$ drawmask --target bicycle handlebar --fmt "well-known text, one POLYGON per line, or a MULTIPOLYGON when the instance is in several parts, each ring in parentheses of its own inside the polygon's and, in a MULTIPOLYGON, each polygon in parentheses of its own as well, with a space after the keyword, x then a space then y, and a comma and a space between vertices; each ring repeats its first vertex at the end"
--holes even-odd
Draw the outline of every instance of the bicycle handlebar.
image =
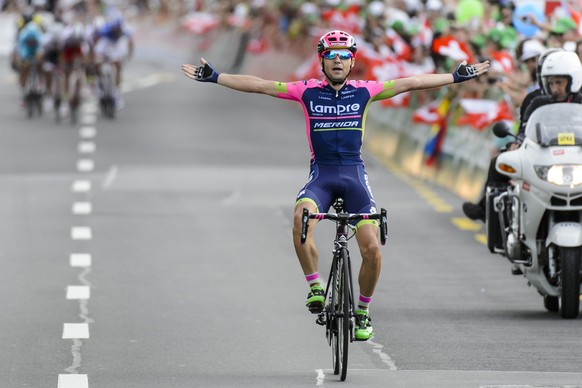
POLYGON ((302 230, 300 240, 301 244, 305 243, 307 235, 308 225, 309 219, 314 219, 321 220, 326 219, 333 220, 337 222, 344 222, 366 220, 380 220, 380 236, 381 244, 385 245, 387 237, 387 213, 386 209, 382 208, 380 213, 354 213, 356 214, 348 213, 309 213, 308 209, 304 208, 302 216, 302 230))

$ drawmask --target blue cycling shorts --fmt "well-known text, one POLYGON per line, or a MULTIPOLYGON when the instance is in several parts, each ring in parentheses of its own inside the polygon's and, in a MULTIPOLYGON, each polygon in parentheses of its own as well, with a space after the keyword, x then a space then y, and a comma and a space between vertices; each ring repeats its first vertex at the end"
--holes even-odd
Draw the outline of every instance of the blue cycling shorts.
MULTIPOLYGON (((367 174, 363 165, 349 165, 345 166, 327 165, 319 165, 312 162, 310 169, 309 180, 299 192, 297 196, 295 206, 302 202, 312 202, 317 208, 316 212, 327 212, 333 204, 336 199, 341 197, 344 201, 344 210, 348 213, 377 213, 376 206, 368 180, 367 174)), ((378 225, 377 221, 373 220, 363 220, 358 222, 358 227, 364 224, 371 224, 378 225)))

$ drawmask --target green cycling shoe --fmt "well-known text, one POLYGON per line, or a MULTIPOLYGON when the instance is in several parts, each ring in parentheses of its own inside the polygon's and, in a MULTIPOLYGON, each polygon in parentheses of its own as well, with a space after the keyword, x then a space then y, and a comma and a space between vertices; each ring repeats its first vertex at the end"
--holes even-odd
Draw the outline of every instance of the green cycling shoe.
POLYGON ((373 328, 371 324, 371 318, 367 310, 355 310, 355 324, 356 322, 354 337, 355 335, 355 340, 360 341, 366 341, 370 339, 373 335, 373 328))
POLYGON ((321 286, 317 285, 312 287, 311 286, 311 290, 308 294, 307 298, 306 305, 310 312, 314 314, 318 314, 323 311, 325 292, 321 286))

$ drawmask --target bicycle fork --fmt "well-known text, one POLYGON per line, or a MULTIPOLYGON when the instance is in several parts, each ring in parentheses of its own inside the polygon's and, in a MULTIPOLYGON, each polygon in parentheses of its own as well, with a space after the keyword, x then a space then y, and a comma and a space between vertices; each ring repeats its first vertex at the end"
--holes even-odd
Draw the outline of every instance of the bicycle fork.
MULTIPOLYGON (((317 315, 316 324, 323 326, 329 326, 330 322, 335 322, 335 319, 328 319, 328 316, 332 315, 340 319, 345 313, 351 318, 353 314, 354 299, 353 294, 353 286, 351 266, 351 262, 349 258, 349 254, 345 245, 347 234, 341 232, 338 227, 338 237, 336 241, 336 247, 333 251, 333 259, 330 274, 331 279, 328 282, 325 293, 325 300, 327 301, 330 294, 329 302, 325 305, 324 310, 317 315), (343 265, 348 267, 347 274, 348 278, 343 280, 343 286, 349 288, 349 302, 350 310, 340 314, 336 312, 336 301, 341 290, 337 288, 339 284, 338 279, 339 276, 344 276, 345 272, 340 273, 341 269, 339 263, 341 257, 344 249, 346 253, 346 259, 343 265), (330 293, 330 285, 335 288, 330 293)), ((353 332, 353 322, 350 318, 350 332, 353 332)), ((327 327, 328 331, 333 328, 327 327)))

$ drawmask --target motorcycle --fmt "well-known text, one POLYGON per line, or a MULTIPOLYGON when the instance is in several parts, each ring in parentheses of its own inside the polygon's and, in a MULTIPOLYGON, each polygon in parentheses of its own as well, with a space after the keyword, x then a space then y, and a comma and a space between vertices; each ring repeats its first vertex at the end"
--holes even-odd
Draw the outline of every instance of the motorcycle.
POLYGON ((495 163, 496 170, 511 179, 507 185, 489 185, 486 189, 486 230, 488 247, 491 253, 501 254, 519 268, 528 281, 543 297, 544 306, 548 311, 559 312, 562 318, 571 319, 579 315, 581 287, 582 234, 582 104, 556 103, 539 107, 532 114, 527 123, 523 140, 513 135, 506 124, 496 123, 492 130, 497 137, 513 136, 520 145, 518 149, 501 153, 495 163))

